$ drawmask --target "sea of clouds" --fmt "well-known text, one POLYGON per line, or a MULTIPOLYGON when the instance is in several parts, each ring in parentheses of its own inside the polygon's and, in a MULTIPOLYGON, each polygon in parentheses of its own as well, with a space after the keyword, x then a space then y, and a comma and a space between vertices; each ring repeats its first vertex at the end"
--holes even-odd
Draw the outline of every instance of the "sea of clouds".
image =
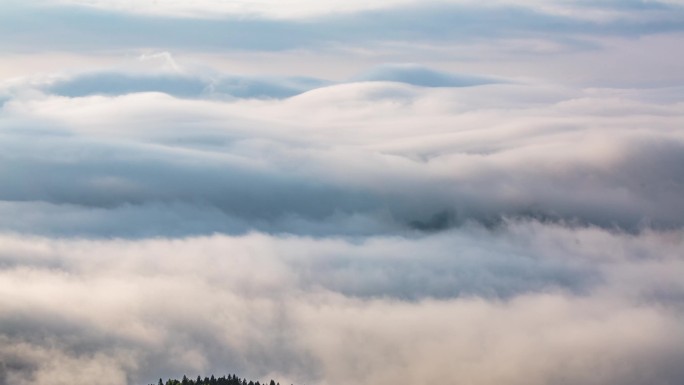
POLYGON ((8 1, 0 15, 0 79, 0 385, 144 385, 172 377, 235 373, 244 377, 305 385, 473 384, 663 385, 684 383, 684 96, 683 53, 684 9, 679 1, 580 2, 498 1, 486 6, 471 1, 287 2, 158 1, 155 7, 130 1, 8 1))

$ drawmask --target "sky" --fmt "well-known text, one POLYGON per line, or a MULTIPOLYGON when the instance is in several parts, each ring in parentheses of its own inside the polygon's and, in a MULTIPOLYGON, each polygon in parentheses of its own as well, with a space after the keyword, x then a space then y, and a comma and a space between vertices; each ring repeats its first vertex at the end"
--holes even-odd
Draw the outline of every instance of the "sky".
POLYGON ((339 1, 333 0, 154 0, 1 0, 0 5, 0 259, 0 385, 148 385, 162 378, 235 373, 242 377, 299 385, 474 384, 663 385, 684 383, 684 105, 684 2, 677 0, 422 0, 339 1))

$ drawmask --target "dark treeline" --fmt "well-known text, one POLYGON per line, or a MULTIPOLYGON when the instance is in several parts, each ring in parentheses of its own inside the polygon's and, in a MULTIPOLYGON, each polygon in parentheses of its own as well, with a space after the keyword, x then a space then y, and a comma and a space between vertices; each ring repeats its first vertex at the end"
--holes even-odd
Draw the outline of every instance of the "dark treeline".
MULTIPOLYGON (((181 380, 175 379, 169 379, 165 382, 160 378, 157 385, 267 385, 266 383, 262 384, 258 381, 253 381, 239 378, 235 375, 229 375, 216 378, 212 375, 211 377, 205 377, 203 378, 199 376, 195 379, 190 379, 185 375, 181 380)), ((272 379, 268 385, 281 385, 273 380, 272 379)))

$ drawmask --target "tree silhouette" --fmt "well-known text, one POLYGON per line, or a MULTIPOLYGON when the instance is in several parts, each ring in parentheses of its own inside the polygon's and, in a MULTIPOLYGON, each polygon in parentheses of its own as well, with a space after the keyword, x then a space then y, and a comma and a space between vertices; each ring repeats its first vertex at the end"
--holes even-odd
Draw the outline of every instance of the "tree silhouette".
MULTIPOLYGON (((175 379, 168 379, 165 383, 161 377, 156 385, 263 385, 258 381, 248 380, 246 378, 240 379, 236 374, 227 374, 229 375, 218 377, 218 378, 213 375, 202 378, 199 374, 195 380, 190 379, 184 374, 181 380, 175 379)), ((280 385, 280 383, 271 379, 268 385, 280 385)), ((266 385, 266 381, 262 384, 266 385)))

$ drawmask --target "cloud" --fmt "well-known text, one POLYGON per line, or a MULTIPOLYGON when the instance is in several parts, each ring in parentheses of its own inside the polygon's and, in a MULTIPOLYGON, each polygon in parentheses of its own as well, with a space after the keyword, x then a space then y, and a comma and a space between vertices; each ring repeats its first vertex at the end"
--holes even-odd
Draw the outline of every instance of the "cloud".
POLYGON ((216 98, 225 97, 248 98, 286 98, 319 88, 339 84, 369 81, 390 81, 425 87, 462 87, 482 85, 502 82, 502 80, 473 75, 462 75, 439 71, 412 64, 390 64, 377 67, 358 75, 347 81, 342 82, 306 77, 292 77, 274 78, 240 75, 218 74, 203 76, 178 69, 165 73, 156 73, 113 71, 92 72, 58 77, 49 77, 43 80, 43 84, 33 82, 24 85, 17 81, 10 89, 25 86, 33 86, 46 93, 70 97, 80 97, 94 95, 122 95, 145 92, 159 92, 183 98, 216 98))
MULTIPOLYGON (((354 46, 377 42, 451 43, 455 42, 489 40, 545 34, 545 39, 564 45, 571 49, 593 47, 589 36, 602 37, 610 36, 633 37, 664 33, 681 32, 683 12, 681 6, 654 2, 610 3, 592 7, 572 5, 567 8, 549 7, 554 12, 545 12, 543 7, 522 3, 501 3, 492 7, 484 7, 472 2, 407 3, 401 2, 374 9, 366 7, 350 12, 325 14, 305 19, 288 19, 253 16, 252 12, 232 14, 219 18, 160 17, 146 12, 114 12, 108 7, 84 7, 67 4, 54 4, 50 6, 35 4, 9 6, 3 14, 0 31, 14 38, 2 43, 4 49, 19 50, 35 49, 92 50, 106 45, 109 49, 135 48, 142 49, 151 47, 163 50, 208 50, 237 51, 243 50, 272 51, 307 48, 316 49, 332 44, 354 46), (581 15, 593 12, 599 15, 617 13, 619 17, 588 19, 581 15)), ((124 3, 123 9, 134 10, 124 3)), ((155 7, 163 11, 166 7, 155 7)))
POLYGON ((684 291, 679 278, 683 271, 681 231, 630 235, 593 228, 570 228, 530 222, 512 222, 495 233, 477 226, 430 236, 319 239, 251 234, 239 237, 218 236, 180 239, 114 240, 70 240, 4 235, 0 263, 3 342, 0 354, 6 378, 17 384, 59 381, 85 383, 104 375, 111 384, 154 382, 160 375, 237 372, 258 378, 273 376, 295 382, 337 383, 345 378, 368 384, 394 383, 404 377, 430 381, 449 377, 486 385, 503 382, 540 384, 568 380, 581 384, 606 384, 681 381, 682 336, 681 327, 684 291), (496 285, 514 294, 508 297, 497 295, 496 285))
MULTIPOLYGON (((225 97, 248 98, 288 98, 318 88, 334 85, 334 81, 307 77, 292 77, 274 78, 240 75, 216 74, 203 76, 177 68, 173 72, 156 73, 112 71, 92 72, 46 79, 44 85, 36 84, 41 91, 52 94, 70 97, 80 97, 94 95, 122 95, 145 92, 159 92, 183 98, 218 98, 225 97)), ((478 76, 453 74, 411 64, 391 64, 377 67, 342 83, 351 83, 361 81, 390 81, 425 87, 457 87, 474 86, 501 82, 501 80, 478 76)))
MULTIPOLYGON (((43 1, 42 4, 62 5, 76 5, 111 11, 136 14, 159 16, 213 19, 230 16, 238 16, 258 18, 290 19, 294 20, 371 11, 385 11, 395 8, 410 7, 422 4, 430 6, 441 5, 468 7, 478 7, 478 2, 467 0, 425 1, 420 2, 413 0, 385 0, 371 3, 356 0, 343 2, 339 1, 328 2, 324 5, 312 0, 296 0, 285 3, 267 0, 254 1, 247 3, 229 3, 213 0, 196 1, 192 5, 170 0, 161 1, 151 6, 124 0, 115 3, 99 0, 59 0, 57 1, 43 1)), ((545 1, 527 0, 496 0, 489 3, 489 7, 504 8, 509 7, 530 8, 544 14, 564 16, 582 20, 599 21, 609 21, 617 19, 629 18, 631 12, 656 13, 682 6, 680 1, 605 1, 588 3, 581 1, 566 1, 562 3, 549 3, 545 1)))
POLYGON ((0 13, 2 64, 0 68, 0 385, 156 384, 158 378, 234 373, 250 378, 296 384, 383 384, 414 383, 626 385, 683 383, 684 250, 684 106, 682 102, 682 6, 674 1, 584 1, 500 0, 483 5, 471 0, 358 2, 269 1, 235 2, 160 0, 153 5, 82 0, 8 2, 0 13))
MULTIPOLYGON (((307 13, 312 4, 277 3, 248 3, 266 12, 239 9, 223 12, 224 7, 214 2, 193 2, 193 6, 172 2, 155 3, 158 13, 145 11, 144 6, 127 2, 100 2, 96 7, 84 7, 71 2, 38 1, 7 4, 0 15, 0 32, 7 37, 0 44, 6 55, 0 70, 0 78, 21 75, 32 76, 34 71, 93 70, 89 65, 106 63, 115 67, 123 58, 154 52, 172 52, 180 62, 198 62, 205 66, 224 69, 228 73, 253 74, 227 80, 225 92, 242 95, 288 96, 311 87, 295 78, 322 78, 343 81, 369 68, 390 63, 415 63, 453 74, 482 74, 477 78, 452 78, 456 83, 500 79, 526 80, 542 77, 557 83, 573 83, 588 86, 628 86, 651 87, 683 83, 679 69, 683 58, 676 49, 681 39, 682 6, 662 2, 564 2, 560 4, 543 1, 500 1, 484 7, 473 1, 427 2, 390 2, 370 5, 336 2, 313 5, 317 9, 352 8, 349 12, 307 13), (278 9, 292 15, 281 17, 268 11, 278 9), (174 15, 174 9, 192 17, 174 15)), ((117 79, 123 83, 135 83, 135 79, 117 79)))
MULTIPOLYGON (((676 128, 681 124, 681 105, 660 101, 669 98, 667 89, 647 98, 624 91, 547 88, 524 84, 493 84, 474 87, 424 88, 403 83, 361 82, 321 87, 289 98, 265 100, 180 99, 163 94, 142 92, 112 96, 67 97, 41 94, 15 97, 3 106, 1 196, 10 212, 18 207, 30 207, 38 219, 55 210, 73 213, 73 218, 88 218, 90 233, 132 234, 128 229, 145 228, 144 234, 180 234, 167 220, 176 217, 190 221, 180 226, 194 234, 224 231, 239 233, 253 229, 270 232, 363 233, 408 229, 437 230, 474 221, 493 227, 510 217, 588 224, 633 231, 646 227, 672 228, 681 226, 684 210, 681 199, 684 177, 677 165, 683 163, 684 144, 676 128), (108 216, 136 219, 131 227, 109 224, 108 216), (510 94, 526 94, 527 100, 510 99, 510 94), (152 216, 135 214, 138 209, 152 216)), ((37 232, 69 232, 49 221, 29 225, 37 232)), ((26 229, 31 222, 6 219, 1 226, 7 229, 26 229)), ((82 231, 85 225, 74 223, 73 231, 82 231)))
POLYGON ((328 84, 324 81, 312 78, 297 77, 280 79, 261 79, 256 77, 242 76, 225 76, 214 79, 191 76, 180 74, 154 74, 150 75, 134 74, 128 74, 117 72, 102 72, 80 75, 70 79, 59 80, 46 88, 47 92, 70 97, 78 97, 92 95, 123 95, 131 93, 148 92, 159 92, 181 97, 213 97, 266 98, 282 98, 291 96, 328 84))
POLYGON ((488 84, 497 82, 496 80, 483 77, 474 76, 456 75, 437 71, 416 65, 405 64, 403 65, 389 65, 381 66, 359 76, 355 78, 360 81, 385 81, 400 82, 417 86, 432 87, 461 87, 488 84))

